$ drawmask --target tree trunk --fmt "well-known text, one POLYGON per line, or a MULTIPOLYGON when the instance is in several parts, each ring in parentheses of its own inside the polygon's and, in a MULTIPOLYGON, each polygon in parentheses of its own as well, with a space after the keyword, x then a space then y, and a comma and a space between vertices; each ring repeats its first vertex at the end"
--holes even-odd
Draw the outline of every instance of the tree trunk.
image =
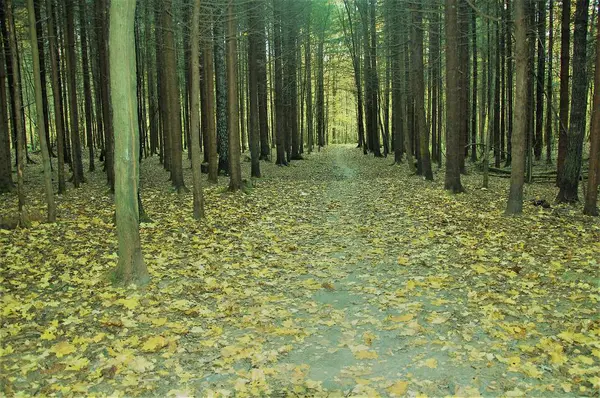
MULTIPOLYGON (((10 133, 9 131, 7 106, 0 106, 0 193, 12 192, 14 189, 14 184, 12 176, 12 169, 10 145, 10 133)), ((5 58, 5 54, 2 47, 0 50, 0 104, 7 104, 8 100, 6 96, 6 87, 5 58)))
POLYGON ((307 135, 308 153, 312 152, 314 145, 314 135, 313 112, 312 87, 312 64, 311 57, 312 59, 311 48, 311 24, 310 3, 307 5, 308 9, 308 14, 306 24, 305 61, 306 85, 306 115, 307 135))
POLYGON ((470 22, 472 43, 471 45, 472 49, 472 78, 473 82, 472 86, 471 105, 471 140, 470 144, 471 154, 471 160, 473 163, 477 161, 477 107, 478 103, 477 99, 478 87, 478 61, 477 38, 476 11, 471 8, 470 14, 471 24, 470 22))
POLYGON ((65 172, 64 167, 65 160, 64 151, 64 131, 63 118, 59 111, 62 109, 62 99, 60 87, 60 77, 59 63, 57 57, 57 47, 54 22, 55 21, 54 0, 47 0, 48 27, 49 51, 50 56, 51 78, 54 105, 55 129, 57 138, 58 188, 58 194, 64 194, 66 191, 65 172))
POLYGON ((591 126, 591 134, 589 165, 587 190, 584 209, 584 214, 592 216, 599 216, 597 204, 598 194, 598 188, 600 184, 600 5, 596 16, 597 20, 596 39, 596 49, 594 81, 594 90, 591 126))
MULTIPOLYGON (((212 37, 208 36, 205 40, 204 45, 204 78, 206 94, 205 108, 206 122, 206 144, 205 151, 208 152, 208 181, 212 183, 216 183, 218 179, 217 135, 216 130, 215 110, 214 71, 213 42, 212 37)), ((206 26, 205 30, 209 32, 212 21, 212 5, 207 5, 205 21, 206 21, 206 26)))
POLYGON ((453 193, 459 193, 464 191, 461 183, 460 174, 461 159, 463 152, 461 147, 460 110, 460 102, 456 100, 460 96, 459 67, 458 44, 459 40, 458 7, 457 0, 446 0, 446 68, 447 66, 446 83, 447 89, 446 93, 447 127, 446 159, 445 188, 453 193))
POLYGON ((148 282, 150 278, 142 254, 139 230, 139 213, 137 195, 139 183, 139 143, 137 120, 134 24, 136 0, 111 0, 110 13, 109 45, 110 53, 110 76, 111 98, 113 113, 113 124, 115 128, 115 189, 116 221, 119 251, 118 264, 112 275, 114 284, 125 286, 132 284, 142 285, 148 282))
POLYGON ((536 86, 536 108, 535 121, 536 125, 535 130, 534 155, 536 160, 540 160, 542 152, 543 144, 544 118, 544 95, 545 73, 545 61, 546 17, 546 0, 536 0, 538 9, 537 12, 538 19, 537 24, 538 33, 537 38, 537 63, 536 86))
POLYGON ((557 163, 557 185, 560 184, 564 164, 566 156, 567 143, 568 139, 569 113, 569 85, 570 53, 570 38, 571 32, 570 28, 571 8, 571 0, 562 0, 561 33, 560 75, 559 112, 559 137, 557 163))
MULTIPOLYGON (((237 20, 235 16, 233 2, 229 1, 228 5, 227 20, 227 70, 228 92, 228 100, 229 162, 230 175, 229 190, 234 192, 240 189, 242 185, 240 155, 240 146, 239 123, 238 117, 239 113, 238 105, 237 70, 237 20)), ((266 109, 264 115, 266 118, 266 109)))
POLYGON ((81 148, 79 124, 77 89, 76 74, 77 70, 76 63, 74 14, 75 4, 75 0, 65 0, 66 14, 66 51, 67 73, 67 81, 69 96, 70 132, 72 155, 72 166, 73 174, 72 181, 75 188, 78 188, 84 180, 81 148))
MULTIPOLYGON (((276 165, 287 165, 287 161, 285 157, 284 105, 283 90, 283 76, 282 53, 281 11, 281 0, 273 0, 274 34, 273 33, 274 56, 274 67, 275 89, 274 95, 275 109, 276 137, 277 156, 276 165)), ((250 58, 250 53, 253 48, 249 39, 248 53, 249 65, 249 70, 252 65, 250 58)), ((252 113, 250 107, 249 118, 251 118, 252 113)), ((251 82, 249 78, 248 85, 249 87, 251 82)), ((248 91, 251 92, 250 86, 248 91)))
POLYGON ((177 59, 173 17, 173 9, 172 0, 165 0, 162 2, 164 8, 162 13, 164 33, 164 47, 163 51, 164 55, 164 62, 163 66, 167 97, 166 98, 167 117, 168 121, 165 135, 169 134, 171 145, 171 182, 175 190, 179 193, 187 191, 183 178, 182 155, 182 133, 180 92, 179 88, 177 72, 177 59))
MULTIPOLYGON (((553 117, 552 113, 553 101, 553 56, 548 56, 548 74, 546 90, 546 96, 547 104, 545 136, 546 142, 546 164, 552 164, 552 142, 553 138, 552 129, 552 121, 553 117)), ((554 46, 554 0, 549 0, 549 6, 550 12, 549 19, 548 50, 548 54, 552 55, 554 46)))
POLYGON ((573 70, 578 72, 573 76, 570 124, 567 139, 566 158, 561 172, 557 202, 562 203, 573 203, 578 201, 578 188, 581 170, 583 143, 586 130, 587 88, 587 33, 589 0, 577 0, 576 6, 575 19, 573 63, 573 70))
POLYGON ((92 108, 92 98, 89 65, 88 54, 87 31, 86 6, 86 0, 79 0, 79 13, 81 45, 82 72, 83 76, 84 98, 85 120, 87 143, 89 154, 89 171, 92 172, 95 170, 94 159, 94 149, 93 140, 92 119, 93 115, 92 108))
POLYGON ((419 1, 413 4, 412 19, 412 25, 414 42, 412 44, 412 48, 413 52, 412 57, 413 71, 412 75, 413 91, 415 103, 415 107, 416 125, 419 137, 419 148, 421 168, 421 172, 426 180, 433 180, 429 146, 429 135, 428 128, 426 124, 425 107, 425 97, 424 78, 423 73, 424 69, 423 60, 423 29, 421 9, 419 1))
POLYGON ((200 72, 199 59, 200 23, 200 16, 201 0, 193 0, 193 4, 190 45, 191 76, 190 95, 190 136, 191 144, 190 148, 192 159, 193 193, 193 214, 195 219, 200 219, 204 217, 204 198, 201 183, 201 165, 202 161, 200 152, 199 133, 200 121, 199 117, 200 113, 199 105, 200 95, 200 72))
MULTIPOLYGON (((249 35, 248 62, 249 106, 249 116, 250 120, 249 133, 249 144, 251 155, 251 176, 257 178, 261 177, 260 170, 260 132, 259 130, 260 126, 258 112, 258 58, 257 49, 258 45, 259 25, 257 11, 258 2, 256 0, 248 4, 249 29, 250 29, 249 35)), ((278 117, 283 117, 283 115, 278 115, 278 117)))
POLYGON ((525 145, 528 120, 527 119, 527 88, 529 56, 529 52, 527 40, 527 19, 525 3, 528 0, 515 0, 514 4, 515 8, 515 39, 516 45, 515 49, 516 63, 516 89, 515 130, 512 136, 512 148, 511 179, 509 196, 505 213, 508 214, 521 214, 523 205, 523 191, 525 167, 525 145))
POLYGON ((227 175, 229 172, 228 167, 229 163, 228 158, 228 150, 227 91, 226 71, 225 62, 225 43, 224 26, 226 23, 223 12, 224 2, 220 0, 214 4, 215 13, 214 24, 214 57, 216 100, 216 122, 218 162, 218 172, 222 172, 227 175))
POLYGON ((255 11, 258 13, 257 18, 258 29, 256 38, 257 74, 257 83, 259 130, 260 142, 260 160, 270 161, 269 133, 268 112, 267 83, 267 64, 266 49, 265 26, 265 19, 263 15, 264 11, 263 2, 257 2, 258 9, 255 11))
POLYGON ((17 185, 19 226, 26 228, 29 226, 29 221, 25 207, 26 203, 24 181, 25 152, 24 127, 22 114, 21 91, 20 75, 17 57, 17 44, 15 26, 13 17, 12 0, 6 0, 4 6, 6 29, 10 58, 13 74, 13 81, 15 113, 14 118, 16 134, 17 164, 17 185))
POLYGON ((56 207, 53 194, 52 179, 51 163, 46 132, 46 126, 44 122, 42 82, 41 78, 39 50, 38 47, 38 40, 36 28, 36 21, 33 0, 27 0, 27 5, 28 11, 32 54, 34 81, 36 109, 37 116, 38 134, 42 154, 44 175, 44 185, 48 210, 48 222, 56 222, 56 207))
POLYGON ((44 125, 48 150, 51 157, 55 157, 52 151, 50 132, 49 115, 47 91, 46 78, 46 68, 44 46, 44 39, 42 21, 40 6, 43 0, 34 0, 35 29, 38 41, 39 58, 40 66, 40 75, 42 91, 42 99, 43 109, 44 125))

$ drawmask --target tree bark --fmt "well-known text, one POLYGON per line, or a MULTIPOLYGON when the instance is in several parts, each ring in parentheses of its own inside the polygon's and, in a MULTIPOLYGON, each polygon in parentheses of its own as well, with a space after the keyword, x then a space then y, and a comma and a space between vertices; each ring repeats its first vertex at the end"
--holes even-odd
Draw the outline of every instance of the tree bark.
POLYGON ((575 20, 573 62, 573 70, 578 72, 574 74, 571 95, 571 106, 569 128, 567 139, 566 158, 561 172, 559 186, 560 190, 556 201, 560 203, 573 203, 578 201, 578 190, 581 168, 583 144, 586 128, 587 92, 587 33, 589 0, 577 0, 576 5, 575 20))
POLYGON ((192 20, 190 44, 191 77, 190 98, 190 137, 191 143, 190 148, 192 159, 193 193, 193 214, 195 219, 200 219, 204 217, 204 197, 202 187, 201 165, 202 161, 200 151, 199 135, 200 119, 199 120, 200 110, 200 74, 199 59, 200 23, 200 16, 201 0, 193 0, 192 20))
MULTIPOLYGON (((259 159, 260 161, 260 126, 258 114, 258 53, 257 49, 258 45, 259 25, 257 11, 258 3, 256 0, 248 3, 249 32, 248 41, 249 45, 248 50, 248 65, 249 103, 249 116, 250 120, 249 131, 249 144, 251 156, 251 176, 257 178, 261 177, 259 159)), ((282 114, 277 117, 284 117, 282 114)))
MULTIPOLYGON (((216 183, 218 179, 217 133, 216 132, 215 106, 214 68, 213 45, 212 35, 204 40, 204 78, 206 94, 205 108, 206 122, 206 147, 205 149, 208 153, 208 181, 212 183, 216 183)), ((212 6, 208 4, 205 15, 206 31, 211 32, 210 28, 212 21, 212 6)))
POLYGON ((522 213, 523 203, 523 191, 525 168, 525 144, 527 128, 527 102, 528 58, 529 52, 527 40, 527 19, 525 7, 525 0, 515 0, 514 4, 515 8, 515 41, 516 45, 515 49, 516 65, 516 89, 515 130, 512 136, 512 146, 511 179, 509 196, 505 213, 509 215, 522 213))
MULTIPOLYGON (((14 189, 14 184, 12 176, 12 169, 10 145, 10 135, 8 121, 8 106, 0 106, 0 193, 12 192, 14 189)), ((6 96, 6 87, 5 54, 2 47, 0 50, 0 104, 8 104, 8 100, 6 96)))
POLYGON ((591 134, 590 150, 588 180, 587 191, 585 201, 584 214, 592 216, 599 216, 597 204, 598 196, 598 188, 600 184, 600 5, 596 14, 597 21, 596 38, 596 57, 595 62, 594 85, 593 107, 591 125, 591 134))
POLYGON ((44 175, 44 184, 48 213, 48 222, 56 222, 56 207, 53 193, 51 164, 46 131, 46 125, 44 121, 44 113, 42 85, 38 44, 39 43, 36 28, 36 21, 33 0, 27 0, 30 32, 30 42, 32 53, 35 95, 38 131, 38 135, 42 154, 44 175))
POLYGON ((225 42, 224 27, 226 23, 223 11, 225 0, 220 0, 213 5, 215 10, 214 19, 214 58, 216 101, 216 123, 217 141, 218 163, 218 171, 226 175, 229 173, 228 148, 228 122, 227 85, 225 59, 225 42))
POLYGON ((116 221, 119 251, 118 263, 112 274, 113 282, 118 285, 127 286, 131 284, 143 285, 149 281, 150 277, 143 258, 139 232, 139 213, 137 196, 139 183, 139 132, 137 121, 134 22, 136 0, 111 0, 109 37, 111 102, 113 110, 113 123, 115 130, 115 189, 116 221))
POLYGON ((461 89, 458 74, 459 74, 458 37, 459 32, 458 23, 458 4, 457 0, 446 0, 446 65, 447 69, 446 80, 447 92, 446 90, 447 128, 446 159, 445 189, 455 193, 459 193, 465 191, 461 183, 460 174, 461 158, 463 154, 461 146, 460 112, 460 103, 457 99, 461 89))
POLYGON ((70 121, 70 132, 72 156, 73 184, 76 189, 84 182, 82 157, 80 137, 78 103, 76 73, 77 69, 76 64, 75 37, 75 23, 74 18, 75 0, 65 0, 66 14, 66 51, 67 73, 67 78, 70 121))
POLYGON ((571 8, 571 0, 562 0, 561 33, 560 75, 559 110, 559 137, 557 161, 557 186, 560 183, 564 164, 566 156, 567 143, 568 139, 569 113, 569 85, 570 53, 570 38, 571 32, 570 28, 571 8))
POLYGON ((93 112, 92 109, 92 98, 90 77, 87 36, 86 0, 79 0, 79 13, 81 44, 81 53, 84 94, 85 123, 86 129, 87 144, 89 152, 89 171, 92 172, 95 170, 94 157, 94 149, 92 123, 93 112))
POLYGON ((228 4, 227 21, 227 55, 227 61, 228 101, 229 161, 230 177, 229 190, 234 192, 242 188, 240 156, 240 146, 239 123, 238 117, 239 113, 238 105, 237 70, 237 20, 235 16, 233 0, 229 0, 228 4))

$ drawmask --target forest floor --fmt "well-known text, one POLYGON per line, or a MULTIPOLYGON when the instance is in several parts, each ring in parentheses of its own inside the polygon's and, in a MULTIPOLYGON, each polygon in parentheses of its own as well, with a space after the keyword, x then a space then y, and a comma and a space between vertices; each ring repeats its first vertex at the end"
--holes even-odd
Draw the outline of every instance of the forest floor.
MULTIPOLYGON (((435 172, 435 183, 408 174, 406 165, 390 166, 391 159, 376 159, 348 146, 333 146, 284 168, 262 162, 263 175, 247 193, 225 193, 227 179, 221 176, 219 185, 205 185, 207 219, 199 223, 192 219, 192 195, 174 193, 156 158, 145 160, 142 167, 142 199, 152 222, 141 225, 143 252, 153 280, 140 290, 115 289, 106 282, 106 273, 116 265, 116 242, 112 200, 101 171, 89 174, 87 184, 58 198, 59 220, 56 224, 36 223, 28 230, 0 230, 1 294, 0 396, 328 396, 594 396, 600 387, 600 266, 600 222, 581 215, 581 206, 535 207, 527 201, 522 217, 503 217, 509 180, 492 177, 489 189, 481 190, 481 176, 475 173, 463 178, 467 193, 453 196, 443 191, 443 170, 435 172)), ((28 200, 35 212, 44 212, 40 168, 28 167, 28 200)), ((550 184, 526 185, 525 198, 553 200, 557 190, 550 184)), ((0 195, 0 217, 15 212, 16 196, 0 195)), ((189 168, 185 180, 192 186, 189 168)))

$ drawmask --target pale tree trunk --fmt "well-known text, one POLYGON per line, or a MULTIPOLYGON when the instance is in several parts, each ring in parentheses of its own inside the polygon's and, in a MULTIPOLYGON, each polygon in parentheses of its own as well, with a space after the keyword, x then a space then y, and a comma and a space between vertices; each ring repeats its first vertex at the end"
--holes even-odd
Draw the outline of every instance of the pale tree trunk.
POLYGON ((4 5, 7 24, 7 28, 10 53, 10 58, 13 74, 13 79, 15 110, 14 120, 16 133, 17 165, 17 186, 18 202, 19 226, 26 228, 30 223, 25 208, 26 204, 25 199, 24 182, 25 148, 25 138, 22 112, 21 91, 20 76, 17 55, 17 47, 15 27, 12 9, 12 0, 6 0, 4 5))
POLYGON ((600 5, 596 17, 598 19, 596 33, 596 56, 595 63, 594 86, 593 109, 591 125, 591 135, 588 182, 587 191, 585 201, 584 214, 594 216, 599 216, 597 204, 598 194, 598 188, 600 184, 600 5))
POLYGON ((65 161, 64 150, 64 132, 63 117, 58 110, 62 109, 62 102, 59 78, 60 73, 57 55, 57 43, 55 34, 54 19, 54 8, 53 4, 54 0, 47 0, 48 28, 49 49, 51 68, 51 79, 54 105, 55 129, 57 138, 58 190, 58 194, 63 194, 66 192, 65 171, 64 165, 65 161))
POLYGON ((110 79, 111 97, 115 144, 115 190, 116 222, 119 251, 118 263, 112 275, 113 282, 118 285, 145 284, 150 278, 142 254, 139 230, 138 190, 139 182, 139 133, 137 111, 135 54, 134 21, 136 0, 111 0, 109 37, 110 79))
POLYGON ((40 63, 37 32, 35 25, 36 24, 33 0, 27 0, 27 5, 29 18, 30 36, 30 43, 32 51, 35 97, 39 140, 41 148, 44 174, 44 185, 48 210, 48 222, 56 222, 56 208, 53 194, 52 179, 51 163, 44 119, 43 106, 43 102, 42 83, 40 73, 40 63))
POLYGON ((527 40, 527 18, 525 10, 525 0, 514 0, 515 14, 515 33, 516 81, 515 112, 515 128, 511 137, 512 145, 511 177, 509 197, 505 214, 509 215, 522 213, 523 204, 523 190, 525 170, 525 143, 528 126, 527 107, 528 58, 529 50, 527 40))
POLYGON ((227 51, 226 55, 228 90, 228 125, 229 138, 228 142, 229 148, 229 161, 230 177, 229 190, 236 191, 240 189, 242 182, 241 177, 239 124, 238 116, 239 112, 237 99, 238 95, 237 80, 237 29, 236 31, 237 22, 234 12, 233 0, 228 0, 227 17, 227 51))
POLYGON ((200 82, 199 52, 200 28, 200 12, 201 0, 193 0, 192 22, 190 44, 191 72, 190 111, 190 136, 191 146, 190 150, 192 159, 193 193, 193 214, 195 219, 200 219, 204 217, 204 198, 201 183, 201 167, 202 161, 200 151, 200 138, 199 133, 200 122, 199 118, 200 82))

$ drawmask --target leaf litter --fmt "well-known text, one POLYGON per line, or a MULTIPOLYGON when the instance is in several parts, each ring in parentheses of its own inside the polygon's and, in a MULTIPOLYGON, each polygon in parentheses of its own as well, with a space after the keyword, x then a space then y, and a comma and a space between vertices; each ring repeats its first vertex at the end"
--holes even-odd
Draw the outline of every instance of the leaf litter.
MULTIPOLYGON (((517 218, 503 217, 508 181, 492 180, 489 190, 480 190, 480 177, 475 173, 463 178, 469 193, 455 196, 443 192, 443 168, 432 184, 408 173, 405 166, 390 166, 390 160, 366 157, 349 146, 333 146, 283 169, 264 162, 264 175, 247 194, 225 194, 226 179, 206 187, 207 220, 197 223, 191 218, 192 196, 173 193, 157 159, 146 159, 141 171, 142 199, 152 222, 140 225, 143 250, 153 281, 139 291, 111 287, 104 276, 117 262, 112 200, 101 173, 88 174, 88 184, 59 197, 59 223, 39 224, 28 230, 0 231, 1 284, 0 391, 7 396, 397 396, 544 396, 553 395, 594 396, 600 387, 600 318, 598 312, 599 289, 600 227, 596 220, 579 215, 581 209, 564 206, 548 209, 525 205, 525 214, 517 218)), ((34 170, 28 182, 31 208, 43 213, 42 189, 34 170)), ((552 198, 556 190, 548 185, 526 185, 527 197, 552 198)), ((2 195, 0 217, 15 211, 15 197, 2 195)))

